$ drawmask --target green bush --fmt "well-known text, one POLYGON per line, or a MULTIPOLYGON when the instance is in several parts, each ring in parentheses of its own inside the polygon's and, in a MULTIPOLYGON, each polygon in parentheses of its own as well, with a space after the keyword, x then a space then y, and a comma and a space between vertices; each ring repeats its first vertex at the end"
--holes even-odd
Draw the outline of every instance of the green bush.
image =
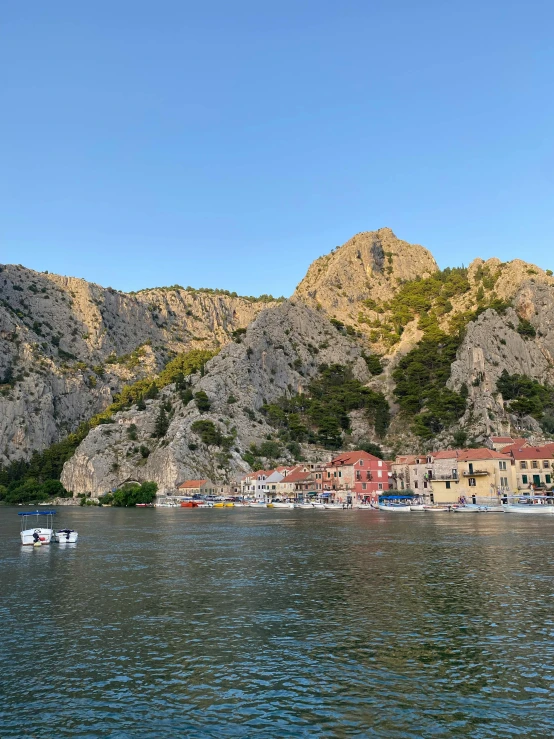
POLYGON ((155 498, 158 486, 155 482, 146 482, 141 485, 133 483, 125 485, 113 493, 112 501, 112 505, 116 507, 133 507, 137 504, 148 504, 153 502, 155 498))
POLYGON ((201 413, 208 412, 211 406, 211 403, 205 391, 199 391, 194 394, 194 398, 198 409, 201 413))

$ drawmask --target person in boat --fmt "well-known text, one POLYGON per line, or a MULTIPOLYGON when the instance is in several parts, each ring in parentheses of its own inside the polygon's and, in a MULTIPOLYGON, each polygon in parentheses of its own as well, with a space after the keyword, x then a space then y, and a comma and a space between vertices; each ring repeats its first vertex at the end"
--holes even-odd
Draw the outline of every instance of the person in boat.
POLYGON ((351 495, 347 495, 346 504, 346 508, 352 508, 353 506, 352 501, 352 497, 351 495))
POLYGON ((33 533, 33 539, 34 543, 36 543, 40 541, 40 537, 39 532, 35 530, 33 533))

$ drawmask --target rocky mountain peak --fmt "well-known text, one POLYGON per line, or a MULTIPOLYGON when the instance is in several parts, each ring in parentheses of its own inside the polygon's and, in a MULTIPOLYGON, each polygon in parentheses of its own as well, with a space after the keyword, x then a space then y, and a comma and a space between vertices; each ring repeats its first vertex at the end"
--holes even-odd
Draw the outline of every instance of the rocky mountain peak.
POLYGON ((343 245, 314 261, 309 268, 305 277, 297 287, 294 296, 310 306, 314 307, 347 324, 355 323, 357 319, 357 304, 364 300, 386 301, 394 295, 402 283, 420 277, 427 277, 439 269, 430 252, 422 246, 408 243, 397 238, 390 228, 382 228, 375 231, 358 233, 343 245))

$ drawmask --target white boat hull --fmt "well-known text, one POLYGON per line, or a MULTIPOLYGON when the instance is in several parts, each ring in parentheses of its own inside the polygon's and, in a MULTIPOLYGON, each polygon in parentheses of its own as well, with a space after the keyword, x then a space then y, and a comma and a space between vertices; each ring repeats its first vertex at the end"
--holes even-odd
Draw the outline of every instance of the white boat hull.
POLYGON ((295 504, 291 503, 274 502, 271 504, 273 508, 286 509, 293 509, 295 504))
POLYGON ((411 512, 411 506, 395 505, 396 506, 379 504, 378 505, 379 510, 387 512, 400 513, 407 513, 411 512))
POLYGON ((413 512, 424 512, 426 507, 422 504, 417 504, 415 505, 410 505, 410 511, 413 512))
POLYGON ((57 531, 54 536, 54 540, 61 544, 70 543, 76 543, 78 539, 78 532, 74 531, 70 531, 69 533, 61 531, 57 531))
POLYGON ((251 502, 246 505, 251 508, 256 508, 263 509, 267 508, 267 504, 265 503, 257 503, 251 502))
POLYGON ((36 527, 31 529, 24 530, 20 532, 21 540, 22 545, 33 545, 36 543, 34 535, 36 531, 38 535, 40 544, 51 544, 53 533, 52 529, 36 527))
POLYGON ((524 504, 520 505, 514 504, 508 504, 503 506, 505 513, 519 513, 535 515, 554 515, 554 505, 534 504, 524 504))

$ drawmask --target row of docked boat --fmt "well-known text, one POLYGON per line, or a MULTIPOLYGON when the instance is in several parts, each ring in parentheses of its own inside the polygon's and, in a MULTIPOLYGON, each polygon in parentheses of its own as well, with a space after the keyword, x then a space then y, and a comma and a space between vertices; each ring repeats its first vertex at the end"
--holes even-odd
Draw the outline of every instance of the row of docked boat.
POLYGON ((21 518, 20 532, 21 544, 25 545, 38 547, 52 543, 67 544, 75 544, 78 539, 78 533, 74 530, 68 528, 55 530, 53 526, 53 518, 56 513, 55 509, 46 511, 36 511, 17 513, 21 518), (33 526, 28 524, 36 524, 33 526))
POLYGON ((537 496, 505 496, 503 503, 480 504, 474 503, 468 503, 445 505, 429 505, 424 503, 421 498, 410 496, 381 496, 378 505, 379 510, 387 512, 443 512, 466 513, 519 513, 537 515, 554 515, 554 496, 535 495, 537 496))

